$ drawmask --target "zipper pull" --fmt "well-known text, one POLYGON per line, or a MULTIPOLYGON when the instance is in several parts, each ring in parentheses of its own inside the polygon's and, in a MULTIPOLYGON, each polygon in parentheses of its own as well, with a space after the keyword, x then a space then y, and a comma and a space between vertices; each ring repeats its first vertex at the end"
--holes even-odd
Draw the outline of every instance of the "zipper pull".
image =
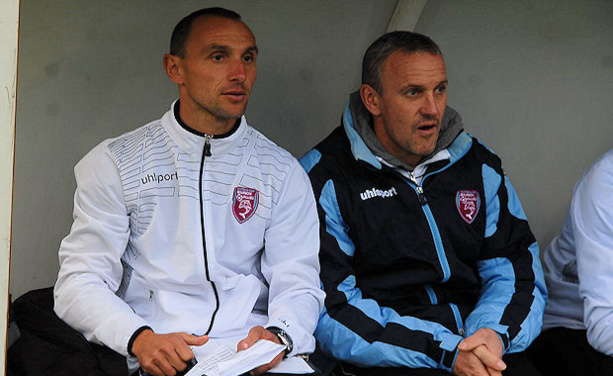
POLYGON ((212 155, 211 152, 211 146, 210 141, 212 137, 211 135, 205 135, 204 156, 209 157, 212 155))
POLYGON ((409 171, 409 178, 413 184, 414 183, 416 186, 420 186, 419 185, 412 171, 409 171))
POLYGON ((418 183, 412 171, 409 171, 409 177, 412 183, 414 183, 416 187, 417 193, 418 191, 418 196, 420 204, 423 206, 427 204, 427 201, 422 188, 418 183))
POLYGON ((422 187, 419 185, 417 185, 416 189, 417 189, 419 200, 421 205, 423 206, 427 204, 427 200, 424 194, 422 187))

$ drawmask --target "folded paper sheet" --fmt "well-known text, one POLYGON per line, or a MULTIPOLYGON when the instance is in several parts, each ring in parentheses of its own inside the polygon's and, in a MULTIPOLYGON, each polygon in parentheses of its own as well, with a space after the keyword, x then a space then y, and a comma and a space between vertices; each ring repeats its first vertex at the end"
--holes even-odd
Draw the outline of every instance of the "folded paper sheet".
MULTIPOLYGON (((226 344, 220 343, 216 343, 215 339, 203 346, 193 349, 198 362, 185 376, 237 376, 270 362, 280 353, 286 348, 284 346, 267 340, 259 340, 249 349, 237 352, 231 347, 226 344)), ((284 360, 281 364, 269 372, 273 373, 296 374, 307 374, 313 372, 312 368, 301 357, 293 357, 284 360)))

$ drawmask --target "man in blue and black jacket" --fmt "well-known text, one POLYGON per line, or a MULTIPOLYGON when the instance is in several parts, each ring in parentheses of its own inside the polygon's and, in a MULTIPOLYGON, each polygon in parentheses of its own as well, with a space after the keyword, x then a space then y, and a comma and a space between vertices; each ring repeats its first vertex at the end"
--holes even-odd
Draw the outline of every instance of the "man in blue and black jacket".
POLYGON ((477 139, 465 133, 458 113, 446 106, 446 67, 439 47, 429 37, 409 32, 393 32, 383 36, 371 45, 364 56, 361 89, 351 95, 340 126, 300 160, 311 179, 318 203, 321 244, 321 277, 327 296, 316 334, 320 348, 340 361, 343 374, 368 375, 523 375, 538 374, 520 353, 531 343, 541 330, 546 294, 538 247, 516 193, 502 169, 500 159, 477 139))

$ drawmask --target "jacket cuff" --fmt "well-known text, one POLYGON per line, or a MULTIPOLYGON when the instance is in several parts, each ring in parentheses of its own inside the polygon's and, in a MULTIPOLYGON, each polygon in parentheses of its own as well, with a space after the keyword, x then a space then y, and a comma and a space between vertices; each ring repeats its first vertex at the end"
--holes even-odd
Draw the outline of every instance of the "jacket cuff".
POLYGON ((507 334, 503 334, 496 332, 498 335, 502 343, 503 349, 503 354, 505 354, 509 346, 509 340, 507 334))
POLYGON ((449 335, 444 335, 440 347, 443 351, 443 355, 439 362, 440 368, 444 369, 450 372, 452 372, 459 350, 456 348, 463 339, 461 336, 453 334, 447 334, 449 335))
POLYGON ((289 357, 293 356, 302 352, 303 346, 301 346, 301 333, 300 328, 294 327, 287 319, 281 318, 273 318, 263 327, 267 328, 272 327, 276 327, 286 332, 288 336, 292 339, 293 345, 292 351, 286 354, 289 357))
POLYGON ((151 327, 147 326, 142 326, 135 331, 130 338, 128 342, 127 349, 129 355, 131 356, 135 356, 135 355, 132 351, 132 347, 135 340, 142 332, 148 329, 153 331, 151 327))
POLYGON ((445 351, 443 355, 443 357, 441 363, 442 368, 446 370, 451 373, 453 373, 453 369, 455 365, 459 351, 456 347, 456 349, 452 351, 445 351))

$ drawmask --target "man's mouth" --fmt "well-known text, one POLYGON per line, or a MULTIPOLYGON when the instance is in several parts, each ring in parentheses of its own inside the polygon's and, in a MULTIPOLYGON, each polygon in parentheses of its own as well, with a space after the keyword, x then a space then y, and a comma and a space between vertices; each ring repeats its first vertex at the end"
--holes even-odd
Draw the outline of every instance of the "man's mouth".
POLYGON ((426 122, 428 123, 423 123, 419 125, 418 125, 417 129, 420 131, 430 131, 437 128, 438 126, 438 122, 426 122))
POLYGON ((247 91, 246 90, 232 89, 233 90, 229 90, 222 92, 222 96, 223 95, 231 100, 236 101, 241 101, 245 99, 247 95, 247 91))

